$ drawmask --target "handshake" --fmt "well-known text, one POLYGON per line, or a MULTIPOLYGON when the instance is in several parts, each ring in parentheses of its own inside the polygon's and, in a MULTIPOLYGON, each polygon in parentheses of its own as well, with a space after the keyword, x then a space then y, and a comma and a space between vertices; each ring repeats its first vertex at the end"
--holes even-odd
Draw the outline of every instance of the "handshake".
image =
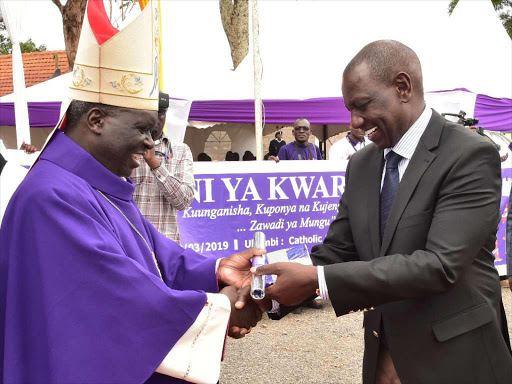
POLYGON ((251 257, 263 255, 265 251, 255 248, 251 248, 220 260, 217 276, 221 293, 226 295, 231 303, 231 310, 229 336, 235 338, 242 338, 261 320, 263 312, 272 310, 272 299, 282 305, 291 306, 298 305, 314 295, 318 288, 317 268, 313 266, 308 266, 292 262, 279 262, 262 266, 255 268, 251 268, 251 257), (265 298, 261 300, 253 300, 250 295, 252 274, 259 275, 277 275, 276 283, 266 289, 265 298))

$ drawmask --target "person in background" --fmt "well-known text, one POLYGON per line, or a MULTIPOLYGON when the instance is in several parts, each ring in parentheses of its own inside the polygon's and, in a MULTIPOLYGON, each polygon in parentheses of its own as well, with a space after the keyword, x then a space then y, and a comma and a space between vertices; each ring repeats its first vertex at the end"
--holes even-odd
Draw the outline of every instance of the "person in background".
POLYGON ((37 151, 37 150, 36 146, 32 145, 33 144, 28 144, 24 142, 23 142, 20 148, 21 151, 22 149, 25 153, 30 154, 31 154, 37 151))
POLYGON ((240 161, 240 157, 238 153, 236 152, 229 151, 226 153, 225 160, 226 161, 240 161))
POLYGON ((131 178, 135 184, 134 200, 144 216, 166 237, 180 243, 180 237, 177 218, 177 211, 183 211, 190 205, 194 197, 193 156, 187 144, 180 143, 168 138, 163 131, 166 119, 166 115, 169 105, 169 95, 160 91, 159 96, 158 125, 151 133, 155 146, 141 157, 141 165, 133 170, 131 178))
POLYGON ((282 139, 283 133, 281 130, 277 130, 275 134, 275 139, 271 140, 269 144, 269 153, 271 147, 274 146, 276 147, 278 152, 282 146, 286 145, 286 141, 285 141, 282 139))
POLYGON ((509 204, 508 202, 509 207, 507 216, 506 229, 506 258, 507 266, 506 264, 507 272, 507 278, 510 290, 512 291, 512 211, 511 207, 512 201, 512 187, 509 196, 509 204))
MULTIPOLYGON (((495 146, 499 153, 501 162, 505 162, 508 158, 508 152, 507 147, 502 146, 494 141, 489 136, 485 134, 485 130, 481 127, 472 126, 468 126, 468 129, 475 133, 480 135, 484 137, 495 146)), ((509 143, 508 149, 510 149, 510 145, 509 143)))
POLYGON ((280 160, 323 160, 319 147, 312 143, 308 142, 311 132, 310 122, 306 118, 300 117, 294 123, 294 127, 292 133, 295 139, 292 143, 286 144, 279 149, 278 156, 280 160))
POLYGON ((279 162, 278 151, 277 147, 274 145, 270 145, 269 148, 269 152, 264 156, 264 160, 273 160, 277 163, 279 162))
POLYGON ((244 161, 252 161, 256 160, 256 158, 252 153, 251 151, 245 151, 245 152, 242 159, 244 161))
POLYGON ((203 152, 198 155, 197 161, 212 161, 211 157, 205 153, 203 152))
POLYGON ((350 123, 349 127, 351 131, 343 138, 334 143, 331 147, 329 153, 329 160, 335 160, 340 161, 345 160, 349 160, 352 156, 355 153, 366 146, 367 142, 365 138, 364 131, 360 128, 354 128, 350 123))

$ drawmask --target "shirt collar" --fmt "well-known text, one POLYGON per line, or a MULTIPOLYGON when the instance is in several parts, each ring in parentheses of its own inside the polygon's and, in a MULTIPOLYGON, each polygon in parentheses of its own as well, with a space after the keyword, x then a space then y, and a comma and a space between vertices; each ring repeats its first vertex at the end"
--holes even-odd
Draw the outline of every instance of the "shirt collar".
POLYGON ((168 138, 162 130, 162 134, 160 138, 159 140, 158 138, 158 143, 162 143, 162 142, 166 144, 167 144, 169 140, 168 138))
POLYGON ((360 144, 365 144, 365 138, 364 136, 362 141, 355 141, 351 139, 350 134, 349 134, 346 136, 348 140, 353 147, 355 147, 360 144))
POLYGON ((411 159, 420 140, 431 118, 432 114, 432 109, 427 106, 425 106, 424 110, 420 116, 393 147, 384 149, 384 157, 391 151, 392 151, 409 160, 411 159))
POLYGON ((131 200, 135 187, 132 181, 128 178, 124 180, 107 169, 86 151, 67 136, 61 130, 57 130, 56 134, 41 155, 39 159, 49 161, 57 165, 83 179, 94 188, 102 191, 112 196, 125 200, 131 200))

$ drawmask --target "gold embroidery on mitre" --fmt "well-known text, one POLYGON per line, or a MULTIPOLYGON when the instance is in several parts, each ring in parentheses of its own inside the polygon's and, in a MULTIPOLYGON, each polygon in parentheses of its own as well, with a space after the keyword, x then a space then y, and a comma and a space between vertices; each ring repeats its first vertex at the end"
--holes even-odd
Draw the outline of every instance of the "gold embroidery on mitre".
POLYGON ((135 94, 139 92, 143 89, 144 84, 141 80, 140 75, 132 73, 125 75, 123 75, 120 82, 116 81, 111 81, 111 85, 118 90, 123 93, 135 94))
POLYGON ((73 71, 73 75, 72 82, 75 87, 80 88, 85 87, 91 84, 91 79, 87 78, 83 69, 77 66, 76 66, 74 70, 73 71))

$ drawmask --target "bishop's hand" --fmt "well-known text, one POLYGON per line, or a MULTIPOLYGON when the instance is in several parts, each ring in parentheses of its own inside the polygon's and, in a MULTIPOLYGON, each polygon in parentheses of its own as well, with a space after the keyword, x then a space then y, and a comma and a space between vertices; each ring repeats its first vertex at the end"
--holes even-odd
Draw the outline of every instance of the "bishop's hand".
POLYGON ((228 285, 232 285, 237 288, 241 288, 250 285, 252 275, 250 271, 252 257, 262 255, 266 253, 265 251, 255 248, 250 248, 220 260, 217 275, 220 288, 228 285))
POLYGON ((222 289, 220 293, 225 294, 229 299, 231 303, 230 328, 228 334, 230 337, 237 338, 242 338, 262 319, 262 309, 256 304, 253 301, 247 300, 250 290, 250 286, 241 289, 237 289, 231 285, 222 289), (241 302, 245 302, 243 306, 239 306, 241 302))

